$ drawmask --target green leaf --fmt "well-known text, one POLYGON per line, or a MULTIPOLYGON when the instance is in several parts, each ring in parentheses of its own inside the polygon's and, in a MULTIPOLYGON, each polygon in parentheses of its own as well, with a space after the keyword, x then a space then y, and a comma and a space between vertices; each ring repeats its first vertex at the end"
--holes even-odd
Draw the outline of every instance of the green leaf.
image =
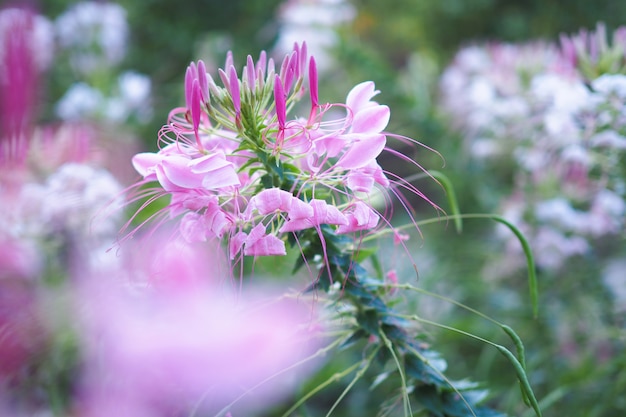
POLYGON ((368 309, 362 311, 358 313, 356 317, 357 321, 362 328, 370 334, 374 335, 378 335, 380 329, 379 316, 376 310, 368 309))
POLYGON ((521 244, 526 257, 527 263, 529 284, 529 288, 533 313, 536 318, 538 315, 538 291, 536 271, 534 257, 529 243, 521 231, 510 222, 500 216, 492 215, 491 217, 495 220, 507 226, 515 235, 521 244))
POLYGON ((365 260, 373 255, 375 255, 378 250, 377 248, 359 248, 359 250, 355 253, 353 258, 354 262, 359 263, 363 263, 365 260))
POLYGON ((440 417, 446 417, 443 413, 443 404, 442 399, 439 393, 434 386, 430 385, 423 385, 418 387, 414 390, 413 395, 421 405, 427 409, 433 416, 440 417))
POLYGON ((366 338, 369 334, 365 330, 360 328, 360 329, 356 330, 349 338, 340 345, 340 349, 344 349, 353 345, 362 339, 366 338))
POLYGON ((440 374, 441 372, 433 366, 424 362, 419 358, 411 354, 407 354, 405 360, 405 366, 406 374, 414 378, 422 383, 438 387, 439 388, 445 388, 450 386, 440 374))

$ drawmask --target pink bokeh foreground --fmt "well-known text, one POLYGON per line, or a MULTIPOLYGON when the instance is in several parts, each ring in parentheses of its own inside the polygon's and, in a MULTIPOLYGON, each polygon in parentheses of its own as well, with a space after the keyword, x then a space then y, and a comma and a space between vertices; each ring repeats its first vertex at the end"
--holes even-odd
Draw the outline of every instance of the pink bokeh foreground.
POLYGON ((293 299, 281 296, 284 292, 254 289, 243 292, 233 289, 233 283, 221 281, 213 272, 219 270, 216 259, 204 248, 189 245, 181 239, 150 242, 132 247, 132 257, 121 259, 119 272, 114 277, 107 271, 108 278, 97 275, 76 290, 76 308, 80 313, 79 332, 85 354, 85 363, 81 386, 80 415, 93 416, 159 416, 198 408, 215 413, 246 392, 235 406, 251 410, 261 409, 295 388, 295 377, 312 368, 306 365, 295 367, 294 371, 282 372, 313 354, 318 346, 314 339, 318 329, 314 304, 303 299, 293 299))

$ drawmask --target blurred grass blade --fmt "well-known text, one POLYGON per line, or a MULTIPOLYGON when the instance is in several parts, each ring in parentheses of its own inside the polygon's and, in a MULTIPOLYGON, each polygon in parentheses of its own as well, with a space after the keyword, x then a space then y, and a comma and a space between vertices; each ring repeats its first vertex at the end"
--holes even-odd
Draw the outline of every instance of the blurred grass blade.
POLYGON ((434 170, 432 171, 428 171, 431 176, 441 183, 446 193, 451 212, 454 222, 457 233, 462 233, 462 217, 460 216, 460 212, 455 192, 451 182, 447 176, 439 171, 434 170))
POLYGON ((528 241, 518 228, 502 217, 495 215, 491 215, 491 218, 507 226, 516 236, 520 242, 526 257, 528 270, 529 287, 532 306, 533 314, 535 318, 538 316, 538 292, 536 271, 534 257, 528 241))

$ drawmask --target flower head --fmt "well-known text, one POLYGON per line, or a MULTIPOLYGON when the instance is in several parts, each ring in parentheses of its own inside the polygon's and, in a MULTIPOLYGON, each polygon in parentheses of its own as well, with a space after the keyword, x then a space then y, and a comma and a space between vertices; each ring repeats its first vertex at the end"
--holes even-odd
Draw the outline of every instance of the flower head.
POLYGON ((185 75, 185 107, 173 109, 159 136, 160 148, 159 152, 136 154, 132 164, 144 178, 134 188, 149 190, 137 193, 137 198, 150 197, 147 204, 161 197, 169 198, 168 207, 154 215, 161 218, 180 218, 180 233, 190 241, 224 240, 231 259, 239 259, 243 256, 281 255, 286 253, 285 242, 302 231, 327 227, 337 233, 370 233, 378 227, 380 216, 371 203, 372 196, 379 190, 386 192, 391 183, 377 161, 387 142, 386 128, 390 118, 389 108, 372 100, 379 92, 372 81, 360 83, 348 92, 345 103, 321 103, 318 90, 318 73, 314 57, 308 56, 306 44, 296 44, 277 66, 263 51, 256 62, 248 55, 244 68, 238 73, 229 52, 224 68, 218 70, 220 85, 208 74, 202 61, 190 64, 185 75), (308 96, 311 108, 307 118, 292 116, 297 102, 308 96), (155 182, 159 183, 156 188, 144 188, 155 182))

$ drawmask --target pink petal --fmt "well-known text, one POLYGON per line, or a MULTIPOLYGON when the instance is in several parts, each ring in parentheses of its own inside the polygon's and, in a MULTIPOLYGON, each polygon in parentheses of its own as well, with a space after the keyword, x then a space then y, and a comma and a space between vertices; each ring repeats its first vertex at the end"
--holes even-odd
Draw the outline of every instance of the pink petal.
POLYGON ((189 163, 190 172, 202 176, 202 186, 207 189, 214 189, 236 185, 240 185, 239 178, 233 164, 225 159, 223 153, 216 153, 197 158, 189 163))
POLYGON ((310 203, 314 210, 314 216, 313 220, 316 225, 323 224, 333 224, 335 225, 348 224, 347 218, 338 210, 335 206, 327 204, 324 200, 314 199, 310 203))
POLYGON ((386 136, 377 134, 375 135, 358 135, 358 138, 352 144, 346 153, 341 157, 337 163, 337 165, 346 169, 354 169, 366 166, 372 162, 383 150, 386 144, 386 136))
POLYGON ((182 236, 188 243, 201 242, 207 242, 207 230, 205 222, 203 220, 202 216, 194 212, 188 212, 181 219, 179 227, 182 236))
POLYGON ((385 188, 389 188, 389 181, 376 161, 371 161, 370 163, 363 167, 356 169, 350 170, 347 176, 346 184, 352 191, 359 192, 363 192, 367 193, 370 192, 375 182, 379 184, 385 188))
POLYGON ((349 93, 346 100, 346 104, 354 113, 358 113, 364 108, 369 106, 374 103, 369 100, 373 97, 379 93, 379 91, 375 89, 375 84, 371 81, 366 81, 355 86, 349 93))
POLYGON ((298 219, 309 218, 314 216, 314 210, 312 206, 296 197, 293 197, 291 207, 288 212, 289 219, 298 219))
POLYGON ((218 204, 214 203, 208 206, 204 216, 206 225, 214 235, 218 238, 222 238, 225 232, 232 224, 232 222, 226 214, 218 204))
POLYGON ((352 122, 351 132, 358 133, 379 133, 385 129, 390 119, 390 110, 388 106, 380 105, 370 107, 366 108, 356 113, 352 122))
POLYGON ((272 235, 267 235, 256 241, 253 245, 246 245, 244 251, 244 255, 251 256, 269 256, 286 255, 286 251, 285 246, 283 241, 272 235))
POLYGON ((147 152, 145 153, 140 153, 133 156, 132 160, 132 164, 135 170, 146 179, 149 177, 153 177, 155 180, 155 166, 163 160, 163 156, 157 153, 151 153, 147 152))
POLYGON ((347 214, 349 224, 340 226, 337 230, 337 233, 349 233, 357 231, 374 229, 377 225, 379 220, 379 215, 366 204, 360 201, 358 201, 351 205, 350 210, 347 214))
POLYGON ((250 232, 244 243, 247 247, 248 246, 254 245, 257 241, 261 240, 266 234, 266 226, 260 223, 254 227, 250 232))
POLYGON ((346 225, 348 224, 348 219, 334 206, 327 204, 324 200, 314 199, 309 203, 311 208, 313 209, 313 216, 306 218, 294 218, 289 220, 280 228, 279 232, 288 232, 301 230, 317 226, 321 224, 346 225))
POLYGON ((318 139, 313 142, 314 146, 316 152, 320 155, 326 154, 329 158, 333 158, 337 156, 345 146, 347 142, 342 136, 329 136, 319 139, 318 139))
POLYGON ((369 169, 373 170, 373 177, 376 182, 385 188, 388 188, 390 185, 390 183, 379 164, 376 161, 372 161, 367 167, 367 169, 369 169))
POLYGON ((371 191, 374 184, 374 179, 371 174, 363 170, 353 170, 349 172, 346 180, 346 184, 351 191, 358 192, 368 193, 371 191))
POLYGON ((295 219, 287 221, 279 230, 279 233, 292 232, 307 229, 315 226, 309 218, 302 218, 300 219, 295 219))
POLYGON ((229 245, 230 260, 235 259, 236 256, 240 251, 247 237, 247 234, 243 232, 239 232, 230 238, 229 245))
POLYGON ((294 198, 292 194, 283 190, 276 188, 270 188, 262 191, 251 199, 246 212, 256 209, 260 215, 266 215, 278 211, 288 212, 291 207, 294 198))
POLYGON ((180 156, 176 156, 172 155, 163 160, 160 166, 162 168, 162 172, 169 182, 181 188, 191 189, 200 188, 202 185, 202 176, 192 171, 189 166, 190 159, 180 156))

